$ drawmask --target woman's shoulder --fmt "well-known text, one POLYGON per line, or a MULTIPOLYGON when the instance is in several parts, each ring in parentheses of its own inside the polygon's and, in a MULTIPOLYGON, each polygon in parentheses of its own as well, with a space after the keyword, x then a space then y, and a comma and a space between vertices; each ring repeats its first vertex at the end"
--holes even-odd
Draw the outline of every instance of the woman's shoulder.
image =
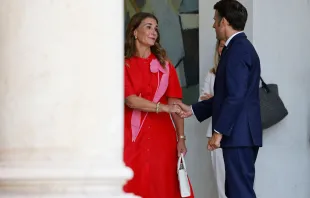
POLYGON ((210 70, 209 70, 206 75, 206 78, 214 78, 215 76, 215 74, 210 70))
POLYGON ((209 83, 213 83, 215 80, 215 75, 212 71, 208 71, 205 77, 205 80, 204 81, 209 83))
POLYGON ((136 69, 137 71, 137 67, 133 57, 129 57, 131 58, 125 58, 124 63, 124 70, 127 72, 131 72, 129 73, 134 72, 135 72, 136 69))
POLYGON ((125 67, 130 68, 136 64, 133 64, 134 62, 135 57, 131 56, 133 57, 125 57, 124 63, 125 67))
POLYGON ((135 60, 135 56, 130 56, 132 57, 124 57, 125 62, 131 62, 134 58, 135 60))
POLYGON ((130 58, 125 58, 124 62, 125 64, 125 66, 129 66, 130 62, 130 58))

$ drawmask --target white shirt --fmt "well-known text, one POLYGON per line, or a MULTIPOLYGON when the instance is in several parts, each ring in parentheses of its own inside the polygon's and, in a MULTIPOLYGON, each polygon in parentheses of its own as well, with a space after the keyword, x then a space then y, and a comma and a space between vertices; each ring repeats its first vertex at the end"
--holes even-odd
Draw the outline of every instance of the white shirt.
POLYGON ((225 43, 226 48, 227 47, 229 43, 232 39, 234 37, 238 34, 243 33, 243 31, 239 31, 241 32, 238 32, 229 37, 225 43))

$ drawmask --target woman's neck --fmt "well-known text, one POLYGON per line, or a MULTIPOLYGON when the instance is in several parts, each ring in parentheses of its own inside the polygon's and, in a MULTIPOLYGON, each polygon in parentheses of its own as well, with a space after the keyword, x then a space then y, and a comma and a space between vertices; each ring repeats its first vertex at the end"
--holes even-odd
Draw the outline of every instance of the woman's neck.
POLYGON ((151 55, 151 51, 150 47, 146 47, 135 45, 137 46, 136 55, 137 56, 142 58, 146 58, 149 57, 150 53, 151 55))

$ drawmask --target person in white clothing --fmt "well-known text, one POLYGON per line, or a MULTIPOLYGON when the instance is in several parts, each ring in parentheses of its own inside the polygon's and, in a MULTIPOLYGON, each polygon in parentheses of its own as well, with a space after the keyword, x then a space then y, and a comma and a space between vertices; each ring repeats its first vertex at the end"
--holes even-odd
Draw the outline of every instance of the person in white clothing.
MULTIPOLYGON (((226 198, 225 191, 225 168, 222 150, 223 149, 219 148, 212 151, 211 150, 211 155, 212 165, 216 182, 218 194, 219 198, 226 198)), ((214 61, 214 65, 207 74, 205 78, 204 85, 201 91, 200 95, 199 100, 206 100, 213 96, 214 94, 213 89, 215 78, 215 76, 220 56, 223 48, 225 44, 224 40, 220 41, 217 41, 215 52, 214 61)), ((212 135, 212 118, 211 116, 206 135, 208 139, 213 136, 212 135)))

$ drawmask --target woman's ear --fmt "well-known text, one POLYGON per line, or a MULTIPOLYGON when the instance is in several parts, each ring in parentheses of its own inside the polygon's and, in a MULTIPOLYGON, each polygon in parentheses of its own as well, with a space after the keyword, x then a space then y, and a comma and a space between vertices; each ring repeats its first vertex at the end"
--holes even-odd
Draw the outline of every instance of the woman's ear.
POLYGON ((137 30, 134 30, 133 34, 135 39, 137 39, 137 30))

